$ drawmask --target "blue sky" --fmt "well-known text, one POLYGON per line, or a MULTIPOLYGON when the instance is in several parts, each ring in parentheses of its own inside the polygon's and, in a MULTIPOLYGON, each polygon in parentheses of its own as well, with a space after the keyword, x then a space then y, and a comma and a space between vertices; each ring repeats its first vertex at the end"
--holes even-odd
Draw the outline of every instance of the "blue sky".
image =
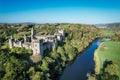
POLYGON ((88 24, 105 23, 120 22, 120 0, 0 0, 0 22, 16 23, 21 22, 27 22, 44 23, 84 23, 88 24))

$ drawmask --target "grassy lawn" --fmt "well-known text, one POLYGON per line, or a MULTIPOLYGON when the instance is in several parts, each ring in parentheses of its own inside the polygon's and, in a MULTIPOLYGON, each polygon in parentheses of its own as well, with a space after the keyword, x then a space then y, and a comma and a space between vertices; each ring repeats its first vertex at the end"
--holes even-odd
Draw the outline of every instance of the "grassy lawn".
MULTIPOLYGON (((99 61, 96 61, 100 63, 99 68, 102 68, 103 64, 103 63, 106 59, 111 60, 119 66, 119 72, 120 70, 120 42, 106 41, 107 42, 103 42, 99 47, 97 50, 97 54, 98 54, 99 61)), ((120 76, 120 75, 119 74, 119 76, 120 76)))
POLYGON ((100 49, 98 53, 100 60, 101 66, 102 68, 103 63, 105 60, 106 59, 112 60, 112 61, 116 63, 120 66, 120 42, 116 42, 108 41, 107 42, 103 42, 100 48, 103 47, 105 48, 102 50, 100 49))
POLYGON ((115 33, 111 30, 106 29, 105 31, 104 29, 104 33, 107 35, 113 35, 115 33))

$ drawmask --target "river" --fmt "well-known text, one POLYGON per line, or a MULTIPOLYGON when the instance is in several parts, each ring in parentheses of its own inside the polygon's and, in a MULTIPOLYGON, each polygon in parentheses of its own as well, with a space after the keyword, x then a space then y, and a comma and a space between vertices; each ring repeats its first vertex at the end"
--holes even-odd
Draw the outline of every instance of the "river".
POLYGON ((88 73, 93 73, 94 71, 95 62, 94 61, 94 52, 98 47, 99 45, 102 41, 102 39, 97 39, 99 40, 94 41, 89 48, 82 53, 82 55, 78 56, 74 62, 70 65, 65 68, 61 76, 60 75, 60 80, 87 80, 87 73, 90 72, 88 73))

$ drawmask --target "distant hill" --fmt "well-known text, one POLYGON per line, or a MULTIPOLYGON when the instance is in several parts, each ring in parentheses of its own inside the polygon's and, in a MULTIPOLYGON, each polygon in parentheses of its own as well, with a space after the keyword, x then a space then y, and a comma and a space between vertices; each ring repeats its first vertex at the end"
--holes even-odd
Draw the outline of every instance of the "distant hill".
POLYGON ((23 22, 19 23, 0 23, 1 24, 36 24, 38 23, 30 22, 23 22))
POLYGON ((112 24, 107 24, 107 27, 114 28, 120 28, 120 23, 110 23, 112 24))
POLYGON ((105 27, 114 29, 118 29, 119 28, 120 30, 120 22, 116 23, 112 23, 102 24, 95 24, 96 27, 105 27))
POLYGON ((107 25, 105 24, 95 24, 96 27, 103 28, 107 27, 107 25))

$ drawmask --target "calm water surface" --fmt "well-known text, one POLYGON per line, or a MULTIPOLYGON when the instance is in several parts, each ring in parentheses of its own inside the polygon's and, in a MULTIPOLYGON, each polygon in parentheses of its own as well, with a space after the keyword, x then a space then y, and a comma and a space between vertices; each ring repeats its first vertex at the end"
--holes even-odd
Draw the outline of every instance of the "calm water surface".
POLYGON ((89 48, 85 51, 84 51, 82 55, 78 56, 74 62, 72 63, 74 64, 69 65, 71 66, 66 67, 62 74, 60 78, 60 80, 87 80, 87 76, 86 76, 89 71, 90 73, 94 72, 94 66, 95 64, 93 59, 94 57, 94 51, 97 49, 99 45, 102 41, 102 39, 97 39, 99 40, 94 41, 89 48))

